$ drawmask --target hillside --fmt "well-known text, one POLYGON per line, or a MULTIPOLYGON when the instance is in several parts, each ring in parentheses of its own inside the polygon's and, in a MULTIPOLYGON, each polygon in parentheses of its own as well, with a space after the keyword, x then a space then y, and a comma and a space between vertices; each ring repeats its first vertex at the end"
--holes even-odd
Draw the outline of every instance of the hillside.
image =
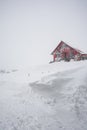
POLYGON ((22 70, 12 71, 13 70, 0 71, 0 130, 87 130, 87 61, 81 61, 77 62, 63 62, 50 64, 22 70))

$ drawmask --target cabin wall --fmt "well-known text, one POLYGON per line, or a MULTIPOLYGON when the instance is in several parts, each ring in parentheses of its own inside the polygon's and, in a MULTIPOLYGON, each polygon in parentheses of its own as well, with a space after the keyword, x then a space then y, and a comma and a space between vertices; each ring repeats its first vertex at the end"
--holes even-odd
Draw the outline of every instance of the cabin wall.
POLYGON ((64 44, 61 45, 63 46, 59 46, 58 49, 57 47, 53 54, 53 61, 58 61, 63 60, 70 61, 71 59, 80 60, 79 57, 80 52, 79 54, 77 51, 70 47, 64 44))
POLYGON ((87 60, 87 54, 82 54, 81 56, 81 60, 87 60))

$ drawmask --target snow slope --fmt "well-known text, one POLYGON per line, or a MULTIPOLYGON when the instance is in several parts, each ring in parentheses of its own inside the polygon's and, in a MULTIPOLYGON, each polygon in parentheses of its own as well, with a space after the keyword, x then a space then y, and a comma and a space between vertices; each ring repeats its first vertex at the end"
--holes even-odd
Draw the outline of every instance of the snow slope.
POLYGON ((87 61, 80 61, 78 62, 64 62, 56 63, 40 66, 35 68, 31 68, 22 70, 15 71, 9 70, 9 74, 7 69, 3 74, 0 70, 0 124, 0 130, 87 130, 87 61))

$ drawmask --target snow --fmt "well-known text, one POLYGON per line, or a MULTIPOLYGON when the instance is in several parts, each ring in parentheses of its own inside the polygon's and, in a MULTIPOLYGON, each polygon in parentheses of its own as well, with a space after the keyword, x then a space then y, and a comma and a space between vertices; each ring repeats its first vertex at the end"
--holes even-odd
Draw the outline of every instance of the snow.
POLYGON ((46 65, 34 67, 35 68, 28 68, 17 70, 16 71, 10 70, 0 71, 0 130, 87 130, 87 61, 80 61, 76 62, 72 61, 73 62, 58 62, 46 65))

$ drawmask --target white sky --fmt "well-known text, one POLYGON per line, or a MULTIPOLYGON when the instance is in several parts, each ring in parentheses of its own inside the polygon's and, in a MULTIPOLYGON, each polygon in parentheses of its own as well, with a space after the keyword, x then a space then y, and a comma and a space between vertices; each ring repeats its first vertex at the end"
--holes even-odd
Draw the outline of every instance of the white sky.
POLYGON ((74 47, 77 47, 78 49, 82 49, 82 51, 87 51, 87 0, 0 0, 0 67, 24 66, 28 66, 48 63, 50 60, 50 54, 57 45, 59 41, 63 40, 64 41, 68 43, 74 47))

